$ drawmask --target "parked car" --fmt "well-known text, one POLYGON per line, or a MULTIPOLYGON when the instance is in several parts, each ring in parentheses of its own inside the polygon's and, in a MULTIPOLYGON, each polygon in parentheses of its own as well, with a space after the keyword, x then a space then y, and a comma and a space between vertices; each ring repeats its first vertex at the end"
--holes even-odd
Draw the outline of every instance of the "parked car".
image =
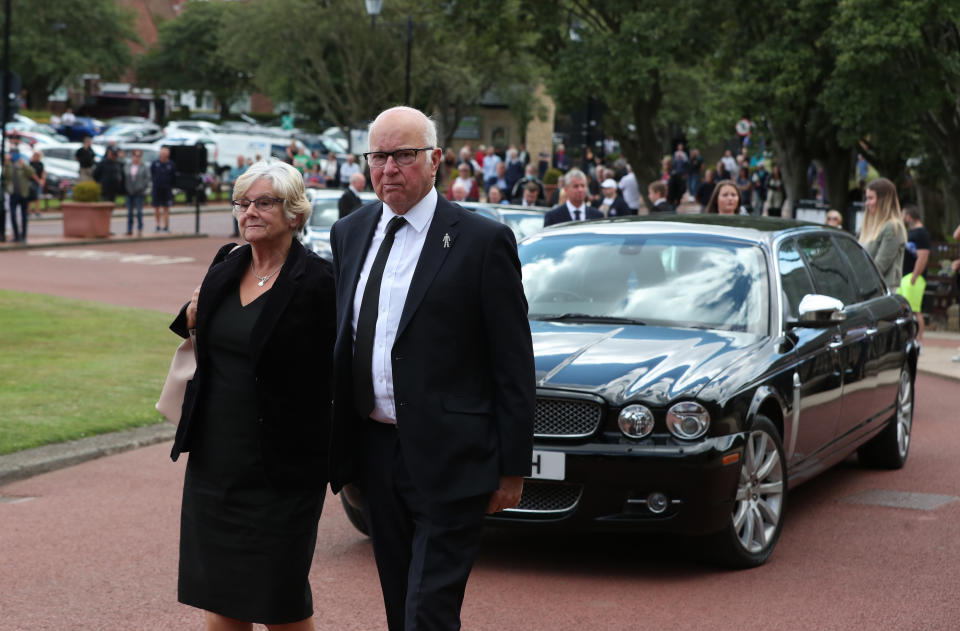
MULTIPOLYGON (((917 358, 916 321, 905 299, 889 292, 871 259, 850 234, 831 228, 781 219, 678 214, 662 218, 634 217, 562 224, 527 237, 518 247, 536 358, 537 403, 532 476, 525 483, 520 506, 488 517, 488 523, 506 527, 591 529, 636 532, 664 531, 705 537, 704 550, 730 567, 755 567, 767 561, 781 535, 788 490, 857 452, 863 465, 896 469, 905 465, 910 443, 917 358)), ((355 490, 342 495, 350 520, 363 527, 355 490)))
POLYGON ((544 214, 547 208, 537 209, 514 205, 502 205, 479 202, 459 202, 463 207, 473 209, 476 213, 505 224, 510 227, 518 241, 543 229, 544 214))
POLYGON ((119 123, 106 128, 103 133, 94 138, 94 143, 106 145, 112 143, 118 144, 129 143, 149 143, 163 139, 164 135, 163 131, 157 124, 150 122, 144 123, 119 123))
MULTIPOLYGON (((306 248, 316 253, 327 260, 332 260, 332 250, 330 244, 330 228, 339 218, 339 210, 338 201, 345 191, 338 189, 308 189, 308 195, 312 196, 312 211, 311 216, 300 236, 300 240, 306 248)), ((373 192, 363 191, 360 196, 364 204, 378 199, 373 192)))
POLYGON ((56 127, 57 132, 65 136, 71 141, 80 142, 86 136, 96 137, 106 128, 106 124, 101 120, 85 116, 75 116, 76 120, 69 130, 61 124, 56 127))

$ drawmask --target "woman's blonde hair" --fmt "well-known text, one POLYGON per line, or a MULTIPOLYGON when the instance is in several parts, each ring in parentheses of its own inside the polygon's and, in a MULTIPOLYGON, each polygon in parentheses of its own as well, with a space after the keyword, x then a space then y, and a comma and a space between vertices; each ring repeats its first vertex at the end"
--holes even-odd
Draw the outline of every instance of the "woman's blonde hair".
POLYGON ((233 199, 241 199, 256 180, 263 179, 269 180, 274 194, 283 200, 283 209, 285 217, 289 220, 296 220, 295 230, 299 230, 303 228, 310 216, 312 211, 311 203, 306 197, 303 177, 298 170, 285 162, 277 161, 258 161, 253 164, 241 175, 237 179, 234 185, 233 199))
POLYGON ((898 199, 896 186, 889 180, 885 178, 879 178, 867 184, 867 190, 874 191, 877 199, 874 213, 866 212, 864 218, 859 241, 864 244, 876 240, 885 225, 889 222, 894 221, 896 227, 906 239, 906 230, 903 223, 901 210, 898 199))

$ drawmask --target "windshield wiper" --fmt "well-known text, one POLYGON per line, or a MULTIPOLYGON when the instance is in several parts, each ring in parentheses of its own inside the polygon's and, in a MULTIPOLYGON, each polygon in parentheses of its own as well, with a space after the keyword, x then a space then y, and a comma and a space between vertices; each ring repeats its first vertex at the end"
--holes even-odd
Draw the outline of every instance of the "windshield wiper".
POLYGON ((610 324, 622 324, 645 325, 645 322, 637 319, 605 315, 596 315, 581 313, 564 313, 562 314, 531 314, 527 317, 531 319, 549 321, 575 321, 592 322, 610 324))

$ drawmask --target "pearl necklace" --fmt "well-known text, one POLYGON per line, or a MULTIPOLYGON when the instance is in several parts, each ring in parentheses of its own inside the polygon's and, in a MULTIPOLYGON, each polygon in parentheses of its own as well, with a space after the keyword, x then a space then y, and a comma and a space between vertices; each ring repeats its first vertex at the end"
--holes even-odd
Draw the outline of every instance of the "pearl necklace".
POLYGON ((256 274, 256 273, 252 259, 251 261, 251 270, 253 274, 258 280, 258 286, 261 287, 282 268, 282 266, 273 272, 267 275, 262 277, 256 274))

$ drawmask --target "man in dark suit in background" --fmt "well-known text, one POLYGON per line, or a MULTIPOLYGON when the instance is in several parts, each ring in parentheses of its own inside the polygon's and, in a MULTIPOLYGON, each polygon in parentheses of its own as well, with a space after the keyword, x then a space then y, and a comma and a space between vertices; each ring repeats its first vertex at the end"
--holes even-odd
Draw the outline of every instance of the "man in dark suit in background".
POLYGON ((352 481, 363 493, 390 631, 459 630, 461 602, 480 541, 484 515, 516 506, 521 498, 523 479, 531 470, 535 385, 532 345, 515 241, 510 229, 452 204, 437 193, 433 183, 442 157, 433 122, 415 108, 397 107, 382 112, 369 128, 371 180, 380 202, 365 205, 335 224, 330 233, 337 292, 338 335, 335 350, 334 415, 331 450, 331 485, 335 492, 352 481))
POLYGON ((366 179, 364 175, 358 172, 351 175, 348 187, 339 199, 338 203, 339 217, 342 218, 363 204, 359 194, 366 187, 366 179))
POLYGON ((587 205, 586 199, 587 193, 587 177, 580 169, 570 169, 564 177, 564 189, 566 196, 566 202, 554 207, 544 215, 544 227, 560 223, 574 221, 582 221, 603 218, 603 214, 595 208, 587 205))

